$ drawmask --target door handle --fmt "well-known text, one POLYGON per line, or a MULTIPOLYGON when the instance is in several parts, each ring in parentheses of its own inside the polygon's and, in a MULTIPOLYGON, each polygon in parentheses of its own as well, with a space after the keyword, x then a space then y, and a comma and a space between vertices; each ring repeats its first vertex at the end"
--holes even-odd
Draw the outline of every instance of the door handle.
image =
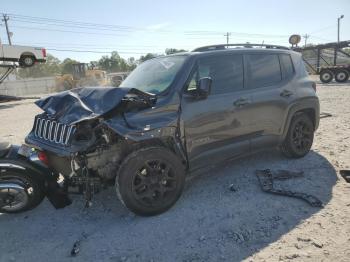
POLYGON ((240 98, 234 102, 233 105, 239 107, 246 105, 251 103, 252 102, 248 99, 242 98, 240 98))
POLYGON ((288 90, 283 90, 280 94, 281 97, 289 97, 293 95, 293 92, 292 92, 288 90))

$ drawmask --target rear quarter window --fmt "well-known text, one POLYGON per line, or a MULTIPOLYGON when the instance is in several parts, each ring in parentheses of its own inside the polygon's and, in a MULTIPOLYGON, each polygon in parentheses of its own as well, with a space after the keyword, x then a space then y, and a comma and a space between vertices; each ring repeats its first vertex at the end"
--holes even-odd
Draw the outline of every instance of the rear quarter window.
POLYGON ((282 71, 284 80, 285 79, 287 79, 291 78, 294 74, 294 67, 292 61, 291 56, 287 54, 282 54, 280 55, 280 59, 281 65, 283 70, 282 71))
POLYGON ((281 69, 278 54, 250 54, 246 56, 247 62, 249 82, 249 88, 256 88, 270 86, 282 81, 281 69))

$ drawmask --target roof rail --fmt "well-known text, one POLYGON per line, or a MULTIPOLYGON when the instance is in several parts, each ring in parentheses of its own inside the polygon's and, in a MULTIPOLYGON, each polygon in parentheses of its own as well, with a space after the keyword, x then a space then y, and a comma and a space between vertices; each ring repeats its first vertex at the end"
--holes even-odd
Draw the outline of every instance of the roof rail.
POLYGON ((222 50, 229 49, 229 47, 242 48, 258 48, 273 49, 277 49, 290 50, 290 48, 284 46, 265 44, 256 44, 245 43, 241 44, 226 44, 212 45, 200 47, 193 50, 192 52, 202 52, 209 51, 222 50))

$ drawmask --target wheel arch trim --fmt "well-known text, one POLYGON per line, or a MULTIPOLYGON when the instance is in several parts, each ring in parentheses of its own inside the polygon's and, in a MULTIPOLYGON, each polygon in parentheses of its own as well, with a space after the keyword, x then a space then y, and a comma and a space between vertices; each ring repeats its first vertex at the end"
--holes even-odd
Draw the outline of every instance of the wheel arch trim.
POLYGON ((316 131, 319 125, 319 117, 320 111, 319 102, 318 98, 314 97, 312 98, 306 98, 302 100, 299 101, 291 106, 288 111, 287 117, 286 117, 282 134, 281 141, 285 141, 284 140, 287 135, 289 127, 291 123, 292 119, 296 113, 300 112, 304 112, 307 113, 307 111, 312 111, 314 115, 313 116, 313 120, 314 128, 316 131))

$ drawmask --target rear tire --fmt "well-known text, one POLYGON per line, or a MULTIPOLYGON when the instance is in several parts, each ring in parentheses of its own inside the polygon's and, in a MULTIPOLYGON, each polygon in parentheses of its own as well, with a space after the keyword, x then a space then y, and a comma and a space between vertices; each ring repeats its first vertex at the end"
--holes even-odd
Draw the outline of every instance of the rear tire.
POLYGON ((308 115, 304 113, 297 113, 293 118, 290 124, 288 132, 286 138, 281 146, 281 150, 284 155, 289 158, 300 158, 305 156, 310 150, 312 146, 314 135, 314 126, 312 121, 308 115))
POLYGON ((33 56, 28 55, 24 55, 20 57, 19 64, 24 67, 30 67, 34 65, 35 63, 35 57, 33 56))
POLYGON ((10 182, 12 181, 17 184, 21 184, 25 188, 25 192, 22 192, 23 196, 23 203, 20 202, 20 199, 16 199, 13 197, 17 197, 16 192, 9 192, 4 189, 2 192, 0 188, 0 195, 5 197, 7 199, 12 200, 11 204, 5 206, 2 205, 8 202, 3 203, 0 197, 0 213, 18 213, 26 211, 34 208, 40 204, 43 200, 45 196, 44 188, 44 182, 39 180, 31 175, 27 173, 8 172, 5 174, 0 175, 0 181, 6 181, 10 182), (16 207, 14 201, 18 202, 16 207))
POLYGON ((116 188, 117 194, 122 203, 131 211, 138 215, 145 216, 150 216, 157 215, 166 211, 172 207, 181 195, 185 182, 185 168, 180 159, 168 149, 160 147, 148 147, 136 151, 130 154, 123 162, 120 167, 118 176, 116 178, 116 188))
POLYGON ((349 77, 349 72, 345 71, 347 70, 340 69, 339 71, 338 69, 335 75, 335 81, 339 83, 343 83, 347 81, 348 81, 349 77))
POLYGON ((332 81, 334 76, 332 71, 327 69, 328 70, 322 70, 320 74, 320 81, 323 83, 328 83, 332 81))

